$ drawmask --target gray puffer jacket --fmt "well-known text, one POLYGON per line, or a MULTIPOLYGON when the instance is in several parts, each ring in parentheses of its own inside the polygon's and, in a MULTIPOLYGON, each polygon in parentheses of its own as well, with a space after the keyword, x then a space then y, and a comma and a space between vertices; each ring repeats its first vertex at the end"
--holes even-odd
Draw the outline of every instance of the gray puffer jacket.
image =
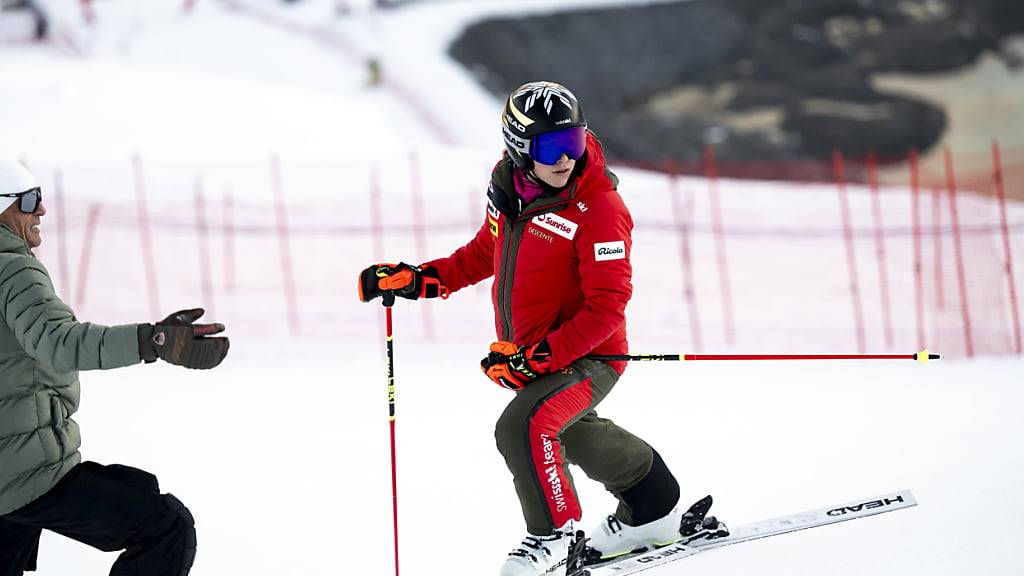
POLYGON ((48 272, 30 251, 25 241, 5 226, 0 226, 0 515, 4 515, 33 501, 49 491, 70 469, 81 461, 79 450, 81 440, 78 426, 71 417, 78 409, 80 393, 78 370, 118 368, 140 362, 136 324, 109 327, 78 321, 69 307, 57 297, 48 272))

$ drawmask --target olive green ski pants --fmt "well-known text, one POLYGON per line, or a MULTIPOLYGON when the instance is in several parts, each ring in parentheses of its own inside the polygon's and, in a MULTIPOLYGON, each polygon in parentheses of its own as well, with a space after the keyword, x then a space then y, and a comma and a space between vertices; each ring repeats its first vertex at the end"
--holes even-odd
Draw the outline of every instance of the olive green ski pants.
POLYGON ((495 432, 497 446, 512 474, 529 533, 536 535, 547 535, 570 520, 581 519, 581 508, 567 464, 576 464, 592 479, 598 482, 619 499, 618 517, 629 522, 632 513, 619 494, 640 482, 652 470, 653 450, 647 443, 609 420, 598 416, 594 408, 610 393, 620 375, 604 363, 588 360, 578 360, 562 370, 541 377, 517 392, 497 422, 495 432))

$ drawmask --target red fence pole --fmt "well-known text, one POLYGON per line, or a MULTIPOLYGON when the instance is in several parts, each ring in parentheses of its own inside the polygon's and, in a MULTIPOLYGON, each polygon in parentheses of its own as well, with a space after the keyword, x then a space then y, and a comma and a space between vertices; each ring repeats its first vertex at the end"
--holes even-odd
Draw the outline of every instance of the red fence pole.
POLYGON ((276 226, 278 239, 281 269, 287 316, 292 335, 298 335, 300 331, 300 318, 298 308, 294 275, 290 250, 289 231, 279 157, 275 154, 270 157, 272 185, 275 200, 276 226))
POLYGON ((690 204, 689 199, 690 193, 687 189, 688 200, 684 208, 680 208, 678 181, 677 175, 673 174, 669 177, 670 185, 670 195, 672 202, 673 214, 680 240, 680 251, 683 273, 684 298, 687 304, 691 335, 694 346, 698 351, 702 349, 702 335, 699 312, 697 305, 693 277, 689 224, 690 204))
POLYGON ((70 289, 70 276, 67 253, 67 219, 64 201, 64 185, 62 171, 56 170, 54 177, 54 189, 55 195, 56 221, 58 233, 57 243, 58 259, 58 270, 60 275, 61 295, 67 301, 73 301, 70 289))
POLYGON ((196 227, 198 239, 200 268, 200 277, 203 296, 203 304, 210 318, 216 318, 212 283, 211 260, 209 242, 209 232, 206 219, 206 208, 201 177, 197 177, 195 181, 195 207, 196 227))
POLYGON ((915 288, 916 321, 917 335, 917 344, 919 349, 925 348, 924 309, 924 301, 921 228, 920 213, 920 198, 918 154, 917 150, 911 149, 910 154, 911 188, 913 240, 913 264, 915 288))
MULTIPOLYGON (((384 260, 383 223, 383 216, 382 195, 379 172, 377 166, 371 166, 369 174, 370 215, 370 225, 373 248, 374 263, 380 263, 384 260)), ((390 345, 391 331, 390 321, 391 317, 391 306, 386 307, 388 320, 387 333, 388 342, 390 345)), ((390 362, 390 352, 388 358, 390 362)))
POLYGON ((1014 332, 1014 350, 1018 355, 1024 353, 1022 346, 1022 337, 1020 317, 1017 296, 1006 206, 1005 192, 1000 149, 997 141, 993 141, 992 148, 994 175, 999 205, 1001 232, 1005 255, 1005 268, 1007 275, 1014 332))
POLYGON ((942 218, 941 203, 941 193, 939 188, 936 186, 932 188, 932 224, 933 246, 933 279, 936 289, 936 307, 941 310, 945 305, 944 268, 943 252, 942 248, 943 244, 942 218))
POLYGON ((960 296, 961 312, 964 334, 966 354, 969 358, 974 356, 974 349, 969 308, 969 299, 967 291, 966 275, 957 203, 956 182, 953 167, 952 154, 950 148, 946 146, 944 152, 947 182, 950 203, 951 219, 960 296))
POLYGON ((713 234, 715 241, 716 257, 722 301, 722 310, 726 344, 735 344, 735 333, 731 286, 728 264, 723 221, 718 188, 718 172, 714 147, 708 146, 705 149, 705 170, 708 183, 708 188, 711 212, 713 234))
POLYGON ((479 208, 480 194, 478 190, 471 188, 468 191, 468 198, 469 202, 467 202, 469 220, 470 224, 470 232, 473 236, 478 231, 482 221, 479 208))
POLYGON ((844 158, 840 150, 835 149, 833 153, 833 162, 840 203, 840 209, 843 228, 850 285, 850 291, 853 308, 858 348, 859 353, 864 353, 866 348, 866 339, 861 298, 859 287, 859 279, 856 262, 855 241, 846 183, 844 158))
POLYGON ((874 152, 870 152, 867 157, 867 167, 871 193, 874 231, 880 290, 880 297, 882 308, 884 336, 887 349, 891 349, 893 345, 893 332, 887 266, 887 257, 885 248, 884 233, 879 185, 877 171, 877 160, 874 152))
MULTIPOLYGON (((481 206, 481 194, 479 190, 475 188, 470 188, 468 192, 469 200, 467 204, 469 211, 470 233, 472 238, 484 223, 484 218, 479 209, 481 206)), ((479 282, 473 287, 477 294, 485 294, 489 292, 486 282, 479 282)))
POLYGON ((234 227, 233 212, 234 207, 233 198, 230 190, 225 192, 222 202, 223 208, 222 220, 224 261, 224 274, 225 290, 229 293, 233 292, 236 284, 235 271, 235 256, 234 235, 235 231, 234 227))
POLYGON ((81 12, 83 19, 86 23, 92 25, 95 21, 95 12, 93 7, 92 0, 80 0, 80 4, 81 12))
POLYGON ((136 195, 138 226, 140 237, 140 243, 143 254, 144 266, 151 317, 155 319, 161 317, 160 312, 158 288, 158 283, 151 234, 141 156, 137 154, 133 157, 134 178, 136 195))
POLYGON ((94 236, 97 227, 100 210, 100 205, 96 204, 92 204, 89 208, 83 240, 78 269, 78 276, 76 290, 76 308, 79 309, 85 304, 86 289, 89 271, 94 236))
MULTIPOLYGON (((415 152, 410 152, 409 160, 412 203, 413 228, 418 264, 426 260, 427 256, 427 243, 425 231, 425 206, 422 191, 422 183, 420 175, 418 159, 415 152)), ((422 305, 421 310, 425 336, 427 340, 434 340, 434 327, 432 313, 432 307, 428 305, 422 305)))
POLYGON ((383 258, 383 213, 380 180, 378 169, 374 165, 370 172, 370 217, 374 259, 375 262, 381 262, 383 258))

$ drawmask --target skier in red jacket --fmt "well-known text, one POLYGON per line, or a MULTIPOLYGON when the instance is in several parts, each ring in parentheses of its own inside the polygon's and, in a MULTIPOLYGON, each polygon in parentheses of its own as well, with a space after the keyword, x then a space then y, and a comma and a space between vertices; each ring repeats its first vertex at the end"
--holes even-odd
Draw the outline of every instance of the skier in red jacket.
POLYGON ((647 443, 594 412, 626 368, 624 362, 601 362, 585 358, 589 354, 627 354, 625 309, 632 293, 630 260, 632 219, 617 190, 618 179, 607 169, 601 145, 588 128, 577 98, 565 87, 551 82, 532 82, 517 88, 507 99, 501 119, 506 152, 491 172, 485 221, 473 239, 451 255, 415 266, 402 263, 372 265, 361 273, 359 287, 363 302, 388 293, 412 299, 443 296, 493 276, 492 294, 497 337, 480 367, 491 380, 516 393, 496 424, 496 443, 511 472, 529 532, 504 563, 500 576, 532 576, 544 573, 565 559, 581 508, 566 464, 576 464, 618 498, 618 508, 591 533, 590 547, 604 558, 680 540, 679 485, 657 452, 647 443))

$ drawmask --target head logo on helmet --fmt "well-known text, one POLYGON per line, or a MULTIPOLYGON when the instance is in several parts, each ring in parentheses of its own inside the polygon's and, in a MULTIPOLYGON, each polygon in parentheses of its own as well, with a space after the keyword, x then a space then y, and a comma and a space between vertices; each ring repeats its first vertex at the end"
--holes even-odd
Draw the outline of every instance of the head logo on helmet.
POLYGON ((541 134, 578 126, 586 126, 586 121, 578 101, 571 91, 558 83, 550 82, 533 82, 522 85, 512 92, 506 101, 502 116, 503 140, 510 156, 518 167, 528 170, 533 167, 533 160, 530 156, 531 140, 541 134))

